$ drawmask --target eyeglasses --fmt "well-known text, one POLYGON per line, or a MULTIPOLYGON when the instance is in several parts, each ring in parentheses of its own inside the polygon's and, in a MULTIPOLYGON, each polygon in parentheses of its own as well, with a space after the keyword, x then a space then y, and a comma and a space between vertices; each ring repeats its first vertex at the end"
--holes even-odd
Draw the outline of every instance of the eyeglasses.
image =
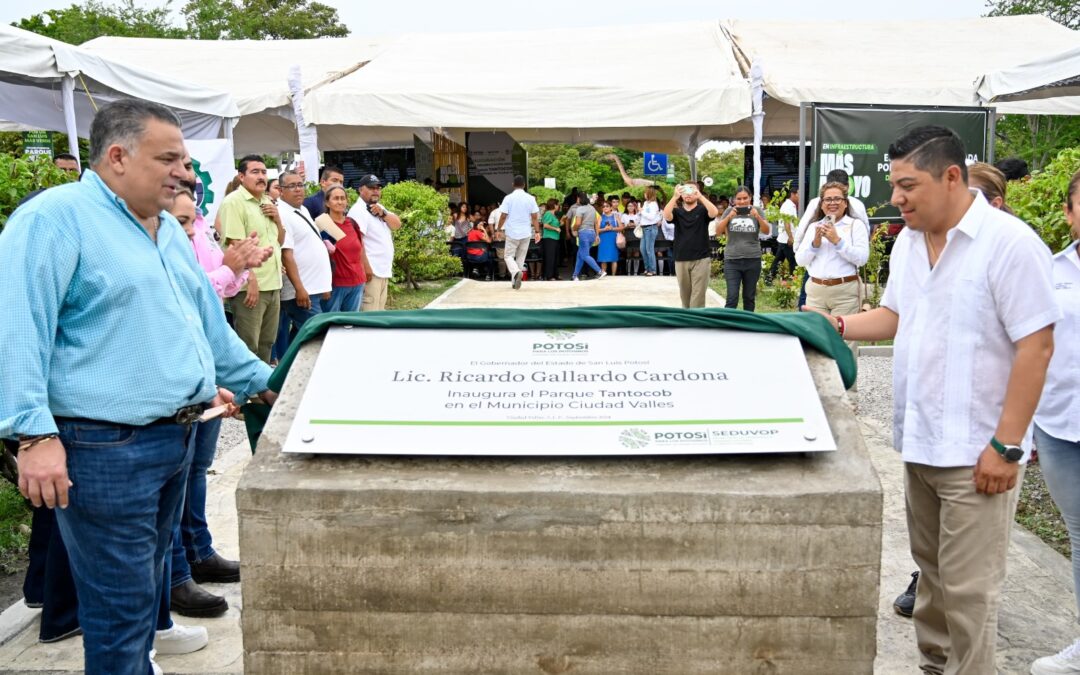
POLYGON ((837 203, 842 202, 847 200, 843 197, 829 197, 822 199, 822 203, 837 203))
POLYGON ((283 189, 299 189, 304 187, 304 183, 291 183, 289 184, 282 184, 281 187, 283 189))

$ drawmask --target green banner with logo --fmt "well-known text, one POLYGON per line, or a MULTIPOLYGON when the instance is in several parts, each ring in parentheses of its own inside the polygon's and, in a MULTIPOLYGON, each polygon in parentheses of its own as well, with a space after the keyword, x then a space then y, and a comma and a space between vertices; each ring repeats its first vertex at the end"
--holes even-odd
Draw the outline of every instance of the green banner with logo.
POLYGON ((927 125, 938 125, 953 129, 963 142, 969 162, 986 161, 988 146, 988 126, 992 110, 984 108, 931 108, 912 106, 878 107, 819 104, 813 106, 812 135, 813 163, 808 181, 809 187, 807 199, 816 196, 828 173, 834 169, 844 169, 850 176, 849 194, 863 201, 870 212, 872 222, 899 218, 899 212, 889 204, 891 189, 889 182, 890 165, 888 148, 893 141, 916 127, 927 125))
POLYGON ((28 131, 23 133, 23 146, 25 155, 44 156, 52 158, 53 154, 52 133, 48 131, 28 131))

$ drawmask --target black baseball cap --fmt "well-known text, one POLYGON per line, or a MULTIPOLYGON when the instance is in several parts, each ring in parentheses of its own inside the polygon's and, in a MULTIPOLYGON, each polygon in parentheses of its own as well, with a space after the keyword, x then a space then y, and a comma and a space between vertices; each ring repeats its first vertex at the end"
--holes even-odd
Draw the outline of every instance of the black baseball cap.
POLYGON ((383 183, 378 177, 372 174, 369 174, 362 177, 359 182, 359 186, 372 188, 375 187, 382 187, 383 183))

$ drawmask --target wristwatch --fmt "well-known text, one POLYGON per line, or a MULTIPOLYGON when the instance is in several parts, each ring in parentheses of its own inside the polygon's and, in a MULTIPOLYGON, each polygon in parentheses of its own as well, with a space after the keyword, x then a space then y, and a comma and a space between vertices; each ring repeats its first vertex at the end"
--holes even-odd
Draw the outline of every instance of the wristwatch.
POLYGON ((1017 462, 1024 457, 1024 450, 1019 445, 1009 445, 1001 443, 996 437, 991 437, 990 444, 1002 457, 1006 462, 1013 463, 1017 462))

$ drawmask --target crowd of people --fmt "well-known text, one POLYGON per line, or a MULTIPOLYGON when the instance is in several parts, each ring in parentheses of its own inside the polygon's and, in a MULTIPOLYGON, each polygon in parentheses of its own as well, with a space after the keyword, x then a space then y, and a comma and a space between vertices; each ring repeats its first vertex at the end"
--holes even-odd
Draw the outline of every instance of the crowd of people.
MULTIPOLYGON (((83 634, 86 673, 161 673, 153 655, 191 652, 208 644, 206 628, 175 624, 170 616, 213 617, 227 612, 228 602, 199 584, 239 582, 240 565, 216 552, 206 517, 206 478, 224 418, 250 399, 273 405, 277 394, 267 388, 272 360, 284 353, 295 331, 319 312, 384 308, 399 218, 380 204, 382 181, 372 174, 359 179, 359 200, 350 208, 341 170, 328 165, 319 174, 320 190, 305 200, 305 175, 287 170, 272 180, 258 155, 241 158, 235 187, 221 204, 216 224, 205 221, 194 201, 194 175, 176 114, 157 104, 123 99, 101 107, 91 126, 89 168, 78 182, 35 193, 11 216, 0 240, 0 290, 9 301, 9 319, 0 325, 0 435, 18 455, 19 489, 35 507, 25 601, 43 609, 39 637, 45 643, 83 634)), ((1053 257, 1031 229, 1008 211, 1005 174, 986 164, 967 165, 959 137, 942 127, 919 127, 890 146, 892 203, 903 218, 881 307, 867 310, 857 269, 866 262, 871 232, 864 204, 849 196, 847 174, 832 172, 797 223, 798 191, 789 192, 774 224, 741 186, 729 202, 692 183, 679 184, 668 199, 659 187, 646 188, 644 200, 572 192, 565 202, 536 203, 519 175, 509 196, 493 208, 456 204, 450 221, 455 251, 487 278, 504 271, 515 289, 527 278, 558 279, 558 262, 573 260, 571 279, 578 280, 587 267, 598 279, 624 271, 653 277, 668 260, 684 307, 703 307, 717 236, 726 238, 722 251, 729 306, 753 311, 765 242, 774 247, 777 263, 807 267, 805 310, 819 312, 844 340, 894 340, 894 442, 903 457, 911 553, 919 569, 896 608, 914 619, 921 669, 928 673, 993 673, 998 614, 1010 526, 1025 462, 1036 442, 1049 489, 1070 531, 1076 587, 1080 590, 1080 433, 1073 332, 1080 324, 1080 260, 1076 241, 1053 257), (624 255, 630 235, 639 255, 624 255)), ((1079 641, 1032 664, 1034 675, 1080 673, 1079 641)), ((1080 240, 1080 172, 1069 182, 1065 216, 1080 240)))

